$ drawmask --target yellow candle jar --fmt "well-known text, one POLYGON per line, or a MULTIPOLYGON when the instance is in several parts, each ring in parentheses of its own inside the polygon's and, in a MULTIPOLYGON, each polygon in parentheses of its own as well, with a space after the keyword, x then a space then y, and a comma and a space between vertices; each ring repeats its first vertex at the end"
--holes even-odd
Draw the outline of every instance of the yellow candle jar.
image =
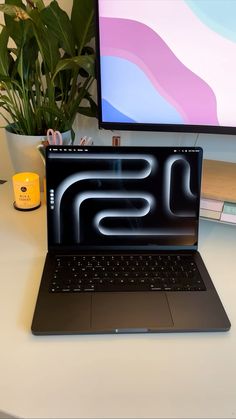
POLYGON ((28 172, 16 173, 12 178, 15 202, 14 200, 14 206, 16 209, 25 211, 30 210, 37 209, 40 205, 40 190, 39 175, 35 173, 28 172))

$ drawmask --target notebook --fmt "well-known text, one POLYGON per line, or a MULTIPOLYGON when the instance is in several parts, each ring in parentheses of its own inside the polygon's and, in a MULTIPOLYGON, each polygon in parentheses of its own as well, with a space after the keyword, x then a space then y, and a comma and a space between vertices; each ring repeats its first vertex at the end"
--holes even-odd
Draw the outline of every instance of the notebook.
POLYGON ((230 322, 198 250, 198 237, 202 158, 202 149, 198 147, 158 147, 48 146, 46 153, 47 214, 48 249, 32 323, 32 332, 37 335, 60 334, 171 332, 219 331, 229 330, 230 322))

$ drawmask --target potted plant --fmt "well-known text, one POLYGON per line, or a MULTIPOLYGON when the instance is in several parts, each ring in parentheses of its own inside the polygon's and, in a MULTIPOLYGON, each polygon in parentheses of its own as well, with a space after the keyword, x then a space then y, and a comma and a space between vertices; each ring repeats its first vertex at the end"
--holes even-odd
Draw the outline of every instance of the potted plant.
MULTIPOLYGON (((31 159, 29 149, 33 141, 29 136, 40 136, 33 139, 37 145, 46 134, 48 127, 61 132, 71 131, 73 142, 74 135, 72 127, 77 112, 95 118, 97 114, 97 106, 92 97, 89 90, 95 78, 95 59, 94 50, 89 44, 94 35, 94 7, 93 0, 73 0, 71 18, 61 8, 56 0, 46 6, 43 0, 5 0, 5 4, 0 4, 0 10, 4 15, 5 24, 1 25, 0 42, 0 113, 6 122, 6 131, 17 136, 17 151, 15 157, 15 163, 21 161, 24 153, 28 161, 25 169, 29 171, 31 159), (23 136, 27 142, 25 147, 22 140, 23 136)), ((22 171, 22 167, 15 167, 15 171, 22 171)), ((9 142, 9 147, 12 148, 12 138, 9 142)), ((33 147, 38 157, 35 143, 33 147)))

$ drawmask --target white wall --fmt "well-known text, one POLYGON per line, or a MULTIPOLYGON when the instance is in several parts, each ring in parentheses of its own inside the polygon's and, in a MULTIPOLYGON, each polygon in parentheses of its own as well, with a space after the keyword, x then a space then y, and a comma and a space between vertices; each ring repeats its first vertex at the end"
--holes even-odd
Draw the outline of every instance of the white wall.
MULTIPOLYGON (((170 133, 127 132, 114 132, 101 130, 100 132, 97 127, 97 120, 79 116, 78 117, 75 124, 77 132, 77 142, 84 134, 92 137, 95 144, 103 144, 101 145, 111 144, 111 139, 113 135, 121 135, 122 144, 127 145, 188 145, 193 146, 197 140, 197 145, 202 146, 204 151, 204 157, 217 160, 223 160, 236 162, 236 136, 218 135, 196 134, 186 134, 180 133, 176 134, 170 133)), ((12 169, 8 153, 3 128, 0 131, 0 178, 9 178, 12 173, 12 169)), ((59 0, 59 5, 69 13, 72 5, 72 0, 59 0)), ((46 3, 50 3, 50 0, 47 0, 46 3)), ((2 121, 0 119, 0 125, 2 125, 2 121)))

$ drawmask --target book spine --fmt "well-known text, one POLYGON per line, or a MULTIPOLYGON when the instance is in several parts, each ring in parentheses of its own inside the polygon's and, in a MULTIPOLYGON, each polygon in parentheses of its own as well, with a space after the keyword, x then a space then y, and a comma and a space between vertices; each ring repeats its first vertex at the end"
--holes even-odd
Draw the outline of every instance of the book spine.
POLYGON ((222 221, 223 221, 236 224, 236 215, 232 214, 230 214, 222 213, 220 219, 222 221))
POLYGON ((224 202, 222 201, 213 200, 211 199, 201 198, 200 203, 200 208, 208 210, 216 211, 220 211, 221 212, 223 208, 224 204, 224 202))
POLYGON ((236 215, 236 204, 229 202, 225 202, 224 205, 223 209, 223 213, 228 214, 236 215))
POLYGON ((206 218, 217 220, 220 220, 221 214, 221 212, 219 211, 214 211, 206 209, 204 209, 200 208, 200 216, 206 218))

